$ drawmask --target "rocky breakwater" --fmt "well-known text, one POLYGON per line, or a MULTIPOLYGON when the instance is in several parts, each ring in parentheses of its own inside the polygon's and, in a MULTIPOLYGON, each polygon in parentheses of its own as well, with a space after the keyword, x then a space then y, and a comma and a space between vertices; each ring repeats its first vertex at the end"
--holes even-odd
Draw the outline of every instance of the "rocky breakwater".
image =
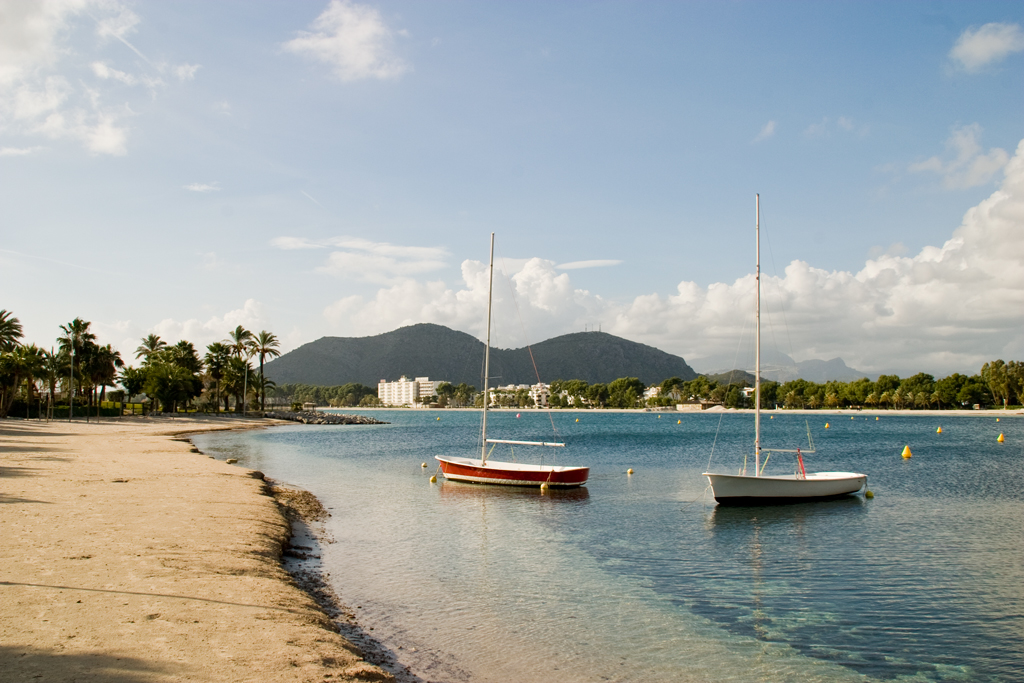
POLYGON ((348 415, 310 411, 269 411, 264 414, 265 418, 278 419, 299 422, 306 424, 332 424, 343 425, 360 424, 364 425, 371 424, 390 424, 373 418, 357 415, 348 415))

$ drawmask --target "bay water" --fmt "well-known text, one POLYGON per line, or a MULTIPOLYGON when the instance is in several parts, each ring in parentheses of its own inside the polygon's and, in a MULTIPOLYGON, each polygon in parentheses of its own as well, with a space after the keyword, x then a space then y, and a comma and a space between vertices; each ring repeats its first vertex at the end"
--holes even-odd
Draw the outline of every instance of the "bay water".
MULTIPOLYGON (((356 610, 360 624, 424 681, 1024 681, 1024 421, 1013 417, 832 414, 762 416, 764 447, 806 446, 809 427, 818 452, 805 458, 808 470, 866 472, 873 497, 781 506, 732 508, 716 506, 701 471, 736 471, 752 448, 752 414, 709 414, 495 411, 488 418, 492 438, 566 441, 567 448, 496 450, 493 459, 590 466, 590 482, 582 489, 541 491, 445 482, 433 455, 479 457, 479 415, 470 411, 395 410, 366 412, 391 424, 366 426, 286 426, 257 431, 197 435, 193 440, 203 450, 314 493, 332 512, 325 531, 337 541, 321 546, 324 568, 343 603, 356 610), (914 456, 900 457, 906 444, 914 456)), ((765 473, 794 471, 791 454, 774 454, 765 473)))

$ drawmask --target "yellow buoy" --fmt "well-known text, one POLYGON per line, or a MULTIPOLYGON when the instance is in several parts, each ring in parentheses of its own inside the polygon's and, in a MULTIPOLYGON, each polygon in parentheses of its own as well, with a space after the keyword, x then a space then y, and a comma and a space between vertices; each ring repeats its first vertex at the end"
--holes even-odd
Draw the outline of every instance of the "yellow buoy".
POLYGON ((439 417, 437 417, 436 419, 438 422, 441 418, 439 417))
POLYGON ((424 468, 428 467, 426 462, 423 463, 421 463, 421 467, 424 468))
POLYGON ((627 474, 629 475, 632 475, 634 472, 632 468, 630 468, 627 470, 627 474))
POLYGON ((774 416, 770 416, 770 419, 774 419, 774 416))
POLYGON ((661 419, 661 415, 656 416, 659 418, 657 419, 661 419))
POLYGON ((681 424, 681 419, 678 419, 677 422, 677 424, 681 424))
POLYGON ((855 417, 853 416, 851 416, 851 420, 855 420, 855 417))
POLYGON ((999 422, 1000 420, 1001 419, 997 417, 996 420, 996 422, 999 422))
POLYGON ((829 429, 830 427, 829 423, 826 423, 825 425, 825 429, 829 429))
POLYGON ((876 422, 877 420, 878 422, 879 418, 877 415, 875 418, 876 422))
POLYGON ((936 433, 941 434, 942 432, 942 428, 943 427, 939 426, 936 431, 936 433))
POLYGON ((909 445, 905 445, 905 447, 902 452, 902 456, 904 459, 908 459, 912 457, 912 454, 910 448, 909 450, 909 445))
POLYGON ((437 479, 436 475, 434 475, 430 477, 430 483, 436 483, 437 479))
POLYGON ((1000 433, 997 439, 997 442, 1002 443, 1005 441, 1003 433, 1000 433))
POLYGON ((865 493, 865 498, 870 499, 872 499, 874 496, 873 492, 869 490, 868 489, 865 493))
POLYGON ((548 484, 545 482, 540 484, 540 489, 542 492, 548 488, 548 484))

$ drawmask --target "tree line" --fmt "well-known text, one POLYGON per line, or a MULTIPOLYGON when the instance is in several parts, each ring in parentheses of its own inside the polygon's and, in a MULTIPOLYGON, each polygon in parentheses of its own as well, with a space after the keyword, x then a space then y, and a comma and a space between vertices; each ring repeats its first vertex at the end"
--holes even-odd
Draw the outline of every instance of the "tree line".
POLYGON ((43 403, 44 394, 50 411, 62 407, 72 413, 77 408, 99 415, 109 387, 123 387, 114 398, 128 402, 145 394, 151 408, 174 412, 181 408, 217 412, 221 410, 243 412, 248 409, 265 407, 267 392, 276 385, 263 374, 265 359, 280 356, 278 337, 265 330, 255 334, 239 325, 222 341, 208 345, 203 355, 186 339, 171 346, 154 333, 143 338, 134 355, 139 367, 126 365, 120 354, 109 345, 98 345, 90 323, 78 317, 60 328, 55 347, 48 351, 34 344, 22 345, 23 329, 19 320, 6 310, 0 310, 0 417, 6 417, 16 404, 28 414, 32 406, 43 403), (258 357, 258 369, 252 363, 258 357))

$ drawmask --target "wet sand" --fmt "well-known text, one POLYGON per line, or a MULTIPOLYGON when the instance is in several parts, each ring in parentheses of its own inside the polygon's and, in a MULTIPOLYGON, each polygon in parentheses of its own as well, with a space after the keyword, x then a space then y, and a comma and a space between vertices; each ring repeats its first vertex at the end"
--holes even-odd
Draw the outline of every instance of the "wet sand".
POLYGON ((290 526, 261 476, 197 453, 180 433, 238 427, 239 421, 221 418, 126 418, 80 423, 7 420, 0 422, 0 667, 5 681, 102 681, 120 683, 159 681, 354 681, 393 680, 391 675, 364 661, 360 649, 338 634, 329 618, 283 569, 280 556, 290 537, 290 526))

